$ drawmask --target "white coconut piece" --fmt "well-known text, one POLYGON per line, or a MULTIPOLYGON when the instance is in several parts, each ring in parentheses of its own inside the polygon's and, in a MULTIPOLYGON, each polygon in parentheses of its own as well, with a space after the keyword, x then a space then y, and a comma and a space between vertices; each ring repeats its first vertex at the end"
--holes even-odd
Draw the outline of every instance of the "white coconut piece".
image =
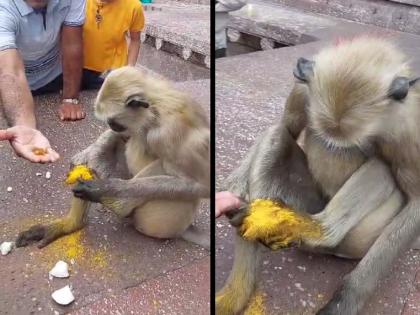
POLYGON ((65 278, 69 277, 68 265, 66 262, 59 260, 55 265, 49 272, 50 280, 51 278, 52 277, 61 278, 65 278))
POLYGON ((9 186, 8 188, 7 186, 7 192, 11 192, 13 189, 13 188, 9 186))
POLYGON ((14 243, 12 242, 3 242, 0 246, 0 251, 2 255, 6 255, 13 249, 14 245, 14 243))
POLYGON ((51 177, 51 172, 47 171, 45 177, 47 178, 45 179, 50 179, 51 177))
POLYGON ((51 296, 55 302, 61 305, 67 305, 71 303, 75 300, 74 296, 69 285, 66 286, 53 292, 51 296))

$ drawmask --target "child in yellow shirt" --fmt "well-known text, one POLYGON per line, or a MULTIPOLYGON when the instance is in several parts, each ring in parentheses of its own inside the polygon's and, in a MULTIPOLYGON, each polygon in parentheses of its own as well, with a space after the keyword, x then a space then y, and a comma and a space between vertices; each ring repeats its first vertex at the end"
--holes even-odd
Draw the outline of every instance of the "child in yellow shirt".
POLYGON ((139 0, 87 0, 86 5, 86 18, 83 33, 84 55, 83 89, 99 89, 103 81, 100 75, 105 71, 128 65, 135 66, 138 57, 140 46, 140 33, 144 27, 144 16, 142 6, 139 0), (129 39, 127 44, 127 35, 129 39))

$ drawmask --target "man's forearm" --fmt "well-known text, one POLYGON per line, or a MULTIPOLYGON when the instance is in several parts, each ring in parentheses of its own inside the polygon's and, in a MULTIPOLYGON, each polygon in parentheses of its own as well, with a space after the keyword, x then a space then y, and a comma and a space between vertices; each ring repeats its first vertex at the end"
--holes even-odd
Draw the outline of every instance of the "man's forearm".
POLYGON ((135 40, 130 39, 130 41, 128 51, 128 65, 133 66, 135 66, 136 63, 138 58, 140 47, 140 41, 139 39, 135 39, 135 40))
POLYGON ((6 118, 10 126, 19 125, 23 125, 32 128, 36 128, 36 124, 33 98, 23 70, 19 71, 12 70, 10 71, 3 68, 0 72, 0 87, 1 107, 2 107, 6 118))
POLYGON ((78 98, 81 84, 83 64, 83 55, 82 32, 82 27, 76 27, 64 26, 62 32, 62 39, 61 46, 62 44, 63 72, 63 98, 78 98))

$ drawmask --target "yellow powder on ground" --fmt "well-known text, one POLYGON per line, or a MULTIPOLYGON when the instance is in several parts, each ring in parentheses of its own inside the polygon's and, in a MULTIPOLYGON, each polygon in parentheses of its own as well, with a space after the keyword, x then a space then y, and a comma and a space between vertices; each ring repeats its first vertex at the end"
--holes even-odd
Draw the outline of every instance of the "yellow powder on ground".
POLYGON ((82 236, 83 230, 78 231, 62 237, 56 240, 50 244, 46 247, 44 249, 50 252, 55 253, 63 259, 69 260, 73 259, 78 260, 82 258, 85 254, 86 250, 82 240, 82 236))
POLYGON ((106 250, 97 250, 92 259, 93 262, 95 267, 100 268, 104 268, 108 265, 107 260, 107 253, 104 251, 106 250))
POLYGON ((265 315, 266 313, 266 309, 264 303, 265 298, 264 297, 262 293, 257 291, 253 296, 250 301, 247 308, 244 313, 244 315, 265 315))
POLYGON ((71 185, 75 184, 78 180, 87 181, 94 179, 94 174, 92 170, 85 165, 76 165, 67 175, 67 180, 66 178, 65 182, 67 185, 71 185))
POLYGON ((81 265, 94 270, 102 270, 108 267, 108 261, 111 255, 103 249, 95 249, 87 245, 84 239, 84 233, 83 229, 60 238, 51 243, 38 252, 36 253, 39 259, 48 265, 54 265, 57 260, 64 260, 68 262, 74 260, 76 264, 81 265))
POLYGON ((299 243, 306 238, 320 238, 322 235, 322 229, 319 223, 313 220, 308 216, 296 212, 283 206, 279 203, 270 200, 256 199, 249 205, 249 215, 244 218, 240 231, 241 235, 248 240, 260 241, 269 246, 274 250, 289 246, 292 242, 299 243))

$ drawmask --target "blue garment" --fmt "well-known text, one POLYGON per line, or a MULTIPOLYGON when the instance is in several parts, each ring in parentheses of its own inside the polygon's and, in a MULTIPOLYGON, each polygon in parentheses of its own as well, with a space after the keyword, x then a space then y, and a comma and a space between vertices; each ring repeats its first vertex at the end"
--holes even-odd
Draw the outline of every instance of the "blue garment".
POLYGON ((60 51, 60 32, 62 25, 71 26, 82 26, 85 20, 85 14, 86 0, 49 0, 44 20, 42 10, 36 11, 23 0, 0 0, 0 51, 8 49, 18 49, 25 66, 25 71, 31 90, 35 90, 49 83, 62 73, 62 69, 60 51))

